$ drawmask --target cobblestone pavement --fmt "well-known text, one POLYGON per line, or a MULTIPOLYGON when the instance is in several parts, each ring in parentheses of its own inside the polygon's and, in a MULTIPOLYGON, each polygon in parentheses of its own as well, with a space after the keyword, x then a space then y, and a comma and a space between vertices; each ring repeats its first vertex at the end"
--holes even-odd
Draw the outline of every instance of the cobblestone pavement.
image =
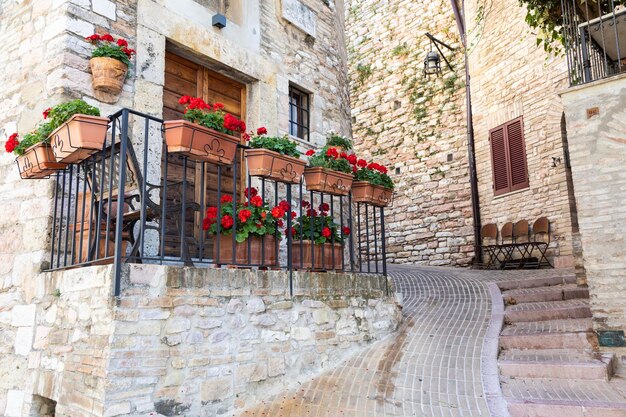
POLYGON ((497 384, 497 369, 493 352, 493 364, 481 365, 481 357, 491 315, 491 298, 487 282, 497 280, 497 276, 477 272, 438 268, 396 267, 390 270, 398 292, 403 293, 405 319, 398 333, 393 337, 371 346, 338 367, 302 384, 300 388, 264 402, 261 406, 241 412, 240 417, 279 417, 332 416, 361 417, 372 416, 467 417, 490 416, 483 388, 484 368, 489 366, 497 384))

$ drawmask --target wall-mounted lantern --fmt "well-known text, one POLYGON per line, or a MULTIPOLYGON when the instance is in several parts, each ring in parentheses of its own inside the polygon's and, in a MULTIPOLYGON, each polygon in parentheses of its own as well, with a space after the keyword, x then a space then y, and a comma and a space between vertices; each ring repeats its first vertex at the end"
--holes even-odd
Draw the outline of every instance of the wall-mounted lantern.
POLYGON ((446 48, 451 51, 454 51, 454 49, 445 43, 437 39, 429 33, 426 33, 426 35, 430 40, 430 49, 424 61, 424 75, 437 75, 441 74, 441 59, 442 57, 450 70, 454 72, 454 70, 450 63, 441 50, 440 45, 446 48), (434 47, 436 51, 432 49, 434 47))

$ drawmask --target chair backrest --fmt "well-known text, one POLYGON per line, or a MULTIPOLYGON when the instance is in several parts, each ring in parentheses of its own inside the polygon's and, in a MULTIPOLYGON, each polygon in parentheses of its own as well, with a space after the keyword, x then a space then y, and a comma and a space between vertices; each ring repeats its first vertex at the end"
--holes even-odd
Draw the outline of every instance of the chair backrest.
POLYGON ((494 242, 497 240, 498 231, 497 226, 496 224, 487 224, 481 227, 481 239, 483 243, 488 240, 494 242))
POLYGON ((513 241, 513 223, 511 222, 507 222, 502 226, 500 235, 501 235, 502 244, 503 242, 504 244, 506 239, 512 243, 513 241))
POLYGON ((527 220, 521 220, 516 222, 514 226, 514 237, 516 242, 529 242, 529 224, 527 220))
MULTIPOLYGON (((119 141, 113 145, 112 153, 110 146, 106 148, 104 159, 104 179, 100 178, 102 171, 102 153, 96 154, 95 163, 95 172, 89 172, 87 178, 90 189, 94 194, 95 199, 98 199, 101 191, 99 182, 102 182, 102 194, 103 198, 109 198, 109 181, 111 184, 111 198, 116 199, 118 195, 119 184, 118 183, 119 178, 120 156, 119 150, 120 146, 119 141), (111 157, 113 161, 112 178, 110 178, 111 174, 111 157)), ((129 145, 126 156, 126 178, 124 192, 127 195, 139 190, 141 178, 138 174, 139 170, 136 159, 134 156, 134 151, 129 145)))
POLYGON ((532 228, 533 234, 533 238, 536 242, 539 235, 543 235, 545 239, 549 242, 550 236, 550 231, 549 220, 545 217, 541 217, 536 220, 533 224, 532 228))

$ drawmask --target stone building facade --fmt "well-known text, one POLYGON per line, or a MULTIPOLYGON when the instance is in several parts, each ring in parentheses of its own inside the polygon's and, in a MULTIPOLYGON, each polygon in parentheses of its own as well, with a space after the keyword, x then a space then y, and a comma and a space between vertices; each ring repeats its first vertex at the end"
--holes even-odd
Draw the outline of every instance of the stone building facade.
MULTIPOLYGON (((147 282, 145 277, 136 282, 129 271, 124 282, 126 290, 117 305, 113 297, 110 267, 92 267, 65 272, 41 273, 49 267, 53 185, 52 180, 20 181, 13 156, 0 153, 0 201, 7 215, 0 220, 0 407, 0 414, 9 417, 40 416, 109 416, 160 413, 164 415, 221 414, 246 406, 257 398, 256 385, 270 389, 294 382, 295 377, 318 371, 352 349, 383 336, 397 325, 397 307, 391 298, 384 298, 376 281, 376 297, 367 294, 348 276, 332 289, 308 280, 298 301, 288 300, 265 280, 247 283, 248 289, 217 288, 213 299, 202 289, 185 287, 190 283, 147 282), (190 353, 204 344, 205 353, 215 355, 214 368, 190 353), (231 299, 247 314, 244 321, 238 306, 233 313, 211 315, 228 309, 231 299), (237 349, 232 348, 230 336, 244 330, 237 349), (228 330, 216 321, 232 322, 239 330, 228 330), (186 323, 201 315, 203 323, 194 323, 195 333, 186 323), (179 351, 177 358, 168 359, 172 349, 179 351), (265 337, 267 349, 258 348, 265 337), (324 294, 311 290, 325 287, 324 294), (338 354, 324 354, 331 349, 338 354)), ((239 110, 249 127, 266 126, 270 133, 289 134, 289 90, 292 85, 308 95, 310 104, 309 141, 297 139, 303 151, 323 144, 327 129, 350 134, 350 120, 342 1, 284 0, 243 1, 143 0, 41 0, 21 2, 1 2, 0 53, 8 63, 0 75, 0 137, 2 145, 10 134, 34 129, 45 107, 80 97, 108 116, 124 106, 158 117, 164 116, 170 88, 167 74, 170 54, 243 87, 239 110), (92 90, 89 60, 92 47, 84 38, 94 33, 108 33, 124 38, 138 52, 120 97, 105 96, 92 90), (212 16, 221 11, 228 19, 223 30, 212 26, 212 16)), ((150 279, 164 276, 164 270, 150 272, 150 279)), ((158 167, 146 176, 160 174, 158 167)), ((150 157, 160 157, 157 148, 150 157)))
MULTIPOLYGON (((449 0, 427 1, 397 1, 352 0, 347 8, 353 128, 357 149, 389 165, 395 174, 397 188, 393 206, 389 211, 389 257, 393 262, 464 266, 471 263, 474 249, 473 222, 471 210, 466 129, 464 65, 458 31, 449 0), (453 71, 442 61, 442 74, 426 76, 422 72, 426 55, 431 48, 426 31, 457 50, 442 50, 453 66, 453 71)), ((525 22, 525 11, 516 0, 465 2, 474 121, 479 198, 482 224, 514 222, 525 219, 531 223, 542 215, 548 217, 551 225, 550 259, 559 267, 571 267, 581 259, 570 170, 562 133, 563 110, 557 92, 566 85, 566 66, 562 59, 550 57, 536 45, 536 38, 525 22), (521 191, 494 196, 490 134, 492 129, 520 117, 523 121, 529 186, 521 191), (561 162, 552 166, 553 157, 561 162)))

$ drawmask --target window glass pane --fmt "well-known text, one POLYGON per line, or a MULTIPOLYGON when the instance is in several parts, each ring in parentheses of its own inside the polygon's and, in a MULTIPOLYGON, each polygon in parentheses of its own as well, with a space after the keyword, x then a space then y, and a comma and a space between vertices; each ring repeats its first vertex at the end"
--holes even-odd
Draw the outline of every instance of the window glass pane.
POLYGON ((289 126, 290 134, 299 138, 309 140, 309 95, 290 85, 289 96, 289 114, 290 122, 289 126))

